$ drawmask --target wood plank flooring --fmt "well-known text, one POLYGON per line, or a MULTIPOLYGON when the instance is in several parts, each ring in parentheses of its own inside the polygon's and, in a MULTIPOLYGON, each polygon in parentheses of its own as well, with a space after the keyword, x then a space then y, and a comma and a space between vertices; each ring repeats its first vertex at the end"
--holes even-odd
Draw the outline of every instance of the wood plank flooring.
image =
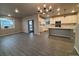
POLYGON ((0 37, 0 56, 71 56, 76 55, 78 54, 74 53, 74 47, 73 49, 74 45, 74 40, 67 38, 58 37, 54 36, 48 36, 48 35, 47 31, 46 33, 41 33, 41 35, 35 35, 31 34, 21 33, 10 35, 0 37))

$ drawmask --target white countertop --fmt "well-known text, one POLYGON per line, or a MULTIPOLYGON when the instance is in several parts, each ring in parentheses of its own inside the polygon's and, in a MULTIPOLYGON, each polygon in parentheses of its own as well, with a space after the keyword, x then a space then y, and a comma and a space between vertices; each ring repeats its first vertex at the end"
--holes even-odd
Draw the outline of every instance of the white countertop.
POLYGON ((70 28, 66 27, 50 27, 48 28, 55 29, 75 29, 75 27, 72 28, 68 27, 70 28))

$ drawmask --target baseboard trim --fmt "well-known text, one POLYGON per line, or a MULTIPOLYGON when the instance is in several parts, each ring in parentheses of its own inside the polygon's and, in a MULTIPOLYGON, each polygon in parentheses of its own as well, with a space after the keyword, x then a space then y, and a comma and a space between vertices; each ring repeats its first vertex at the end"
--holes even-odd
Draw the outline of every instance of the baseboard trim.
POLYGON ((12 33, 1 35, 0 36, 12 35, 13 34, 22 33, 20 32, 14 32, 16 33, 12 33))
POLYGON ((74 48, 78 54, 79 56, 79 52, 77 48, 76 47, 75 45, 74 48))

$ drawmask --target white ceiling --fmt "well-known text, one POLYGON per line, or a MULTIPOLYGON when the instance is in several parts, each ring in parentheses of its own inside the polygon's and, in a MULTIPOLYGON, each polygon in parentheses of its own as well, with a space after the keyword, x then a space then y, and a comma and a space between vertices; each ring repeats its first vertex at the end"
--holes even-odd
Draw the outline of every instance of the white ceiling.
MULTIPOLYGON (((11 14, 13 16, 22 18, 28 16, 30 16, 36 14, 37 10, 38 5, 39 6, 43 7, 43 3, 0 3, 0 16, 8 16, 6 15, 11 14), (14 11, 16 7, 19 11, 19 13, 15 13, 14 11)), ((51 15, 56 15, 57 14, 56 10, 57 8, 61 8, 61 9, 60 13, 63 14, 64 14, 64 10, 64 9, 68 9, 67 10, 65 13, 71 13, 71 10, 74 8, 78 13, 79 7, 77 5, 79 4, 75 3, 64 3, 66 4, 62 3, 64 4, 60 3, 61 4, 57 3, 53 4, 55 3, 47 3, 47 6, 51 5, 53 8, 53 10, 54 8, 56 13, 51 15)))

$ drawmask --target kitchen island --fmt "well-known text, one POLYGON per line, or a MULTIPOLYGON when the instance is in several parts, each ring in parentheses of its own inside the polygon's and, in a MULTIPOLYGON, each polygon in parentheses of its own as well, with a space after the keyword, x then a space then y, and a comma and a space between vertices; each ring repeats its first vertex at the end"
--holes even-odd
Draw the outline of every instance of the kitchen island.
POLYGON ((54 28, 49 28, 49 37, 50 35, 54 36, 52 35, 64 37, 73 38, 74 34, 73 29, 71 28, 66 28, 56 27, 54 28))

